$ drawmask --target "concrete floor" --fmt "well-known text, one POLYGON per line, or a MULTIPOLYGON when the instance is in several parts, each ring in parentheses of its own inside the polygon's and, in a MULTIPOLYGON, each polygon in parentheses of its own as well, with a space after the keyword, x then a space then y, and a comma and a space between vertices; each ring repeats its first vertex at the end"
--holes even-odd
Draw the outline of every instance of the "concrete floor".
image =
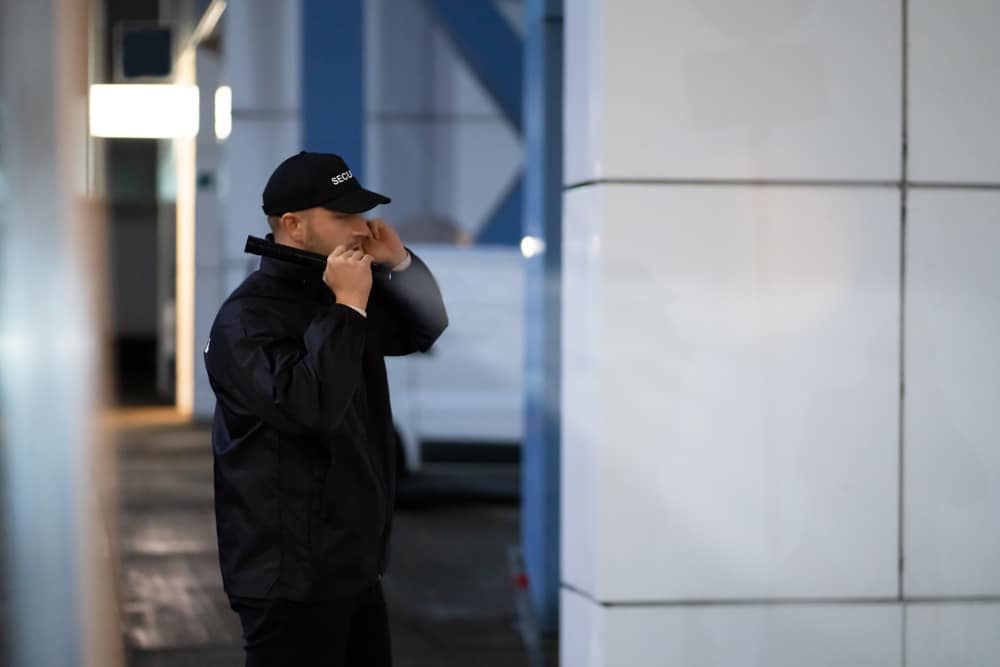
MULTIPOLYGON (((518 470, 516 466, 490 466, 460 470, 439 467, 413 479, 403 490, 395 524, 392 565, 385 581, 397 667, 446 667, 452 665, 491 667, 528 665, 527 655, 516 629, 513 589, 507 563, 507 547, 519 541, 518 470)), ((179 424, 139 425, 126 426, 119 434, 121 589, 129 665, 136 667, 214 667, 242 665, 239 625, 222 592, 215 543, 209 434, 206 427, 179 424)), ((549 662, 554 665, 555 645, 548 645, 549 662)))

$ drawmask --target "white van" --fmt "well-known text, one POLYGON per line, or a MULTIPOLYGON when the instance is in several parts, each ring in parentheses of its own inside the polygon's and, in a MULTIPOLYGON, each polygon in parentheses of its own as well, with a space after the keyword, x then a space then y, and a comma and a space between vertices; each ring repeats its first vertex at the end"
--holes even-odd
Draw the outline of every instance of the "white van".
POLYGON ((450 324, 429 353, 386 358, 393 413, 407 472, 417 471, 428 458, 451 458, 489 460, 492 454, 521 446, 523 428, 524 257, 514 247, 413 245, 412 250, 426 262, 438 281, 448 312, 450 324))

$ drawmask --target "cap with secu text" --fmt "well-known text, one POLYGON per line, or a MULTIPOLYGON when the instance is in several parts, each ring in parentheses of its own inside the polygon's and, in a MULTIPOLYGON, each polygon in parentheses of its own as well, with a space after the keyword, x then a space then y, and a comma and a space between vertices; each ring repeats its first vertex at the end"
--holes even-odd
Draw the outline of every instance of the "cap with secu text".
POLYGON ((274 171, 263 190, 263 209, 266 215, 276 215, 318 207, 345 213, 363 213, 380 204, 387 204, 392 201, 389 197, 364 189, 355 177, 346 163, 339 155, 303 151, 283 161, 274 171))

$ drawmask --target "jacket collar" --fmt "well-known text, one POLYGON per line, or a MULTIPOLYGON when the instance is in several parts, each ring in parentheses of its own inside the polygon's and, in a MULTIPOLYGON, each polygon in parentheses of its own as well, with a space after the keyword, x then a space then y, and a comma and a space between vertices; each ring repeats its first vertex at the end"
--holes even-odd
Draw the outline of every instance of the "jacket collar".
MULTIPOLYGON (((305 283, 316 282, 321 282, 321 273, 314 268, 303 266, 282 260, 269 257, 262 257, 260 263, 260 271, 268 275, 289 280, 305 283)), ((274 238, 273 234, 267 234, 266 239, 274 243, 274 238)))

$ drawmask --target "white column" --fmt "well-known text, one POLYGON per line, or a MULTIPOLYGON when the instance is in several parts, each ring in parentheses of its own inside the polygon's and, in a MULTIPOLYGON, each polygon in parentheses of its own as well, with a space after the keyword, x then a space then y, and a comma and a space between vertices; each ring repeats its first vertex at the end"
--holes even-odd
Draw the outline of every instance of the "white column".
MULTIPOLYGON (((194 413, 195 372, 200 360, 194 355, 197 348, 195 325, 196 279, 195 273, 196 255, 196 186, 198 166, 197 157, 197 137, 172 139, 173 167, 175 171, 175 255, 176 259, 174 301, 176 335, 175 342, 175 401, 178 412, 186 417, 194 413)), ((178 58, 174 68, 174 81, 179 84, 194 85, 197 81, 195 49, 189 49, 178 58)))
POLYGON ((967 0, 955 3, 909 0, 909 188, 907 200, 904 439, 905 443, 904 510, 905 593, 920 600, 906 607, 907 666, 962 665, 982 667, 1000 664, 1000 462, 1000 411, 1000 354, 996 344, 1000 337, 1000 144, 996 120, 1000 115, 1000 47, 994 28, 1000 24, 1000 5, 990 0, 967 0))
POLYGON ((194 312, 194 395, 194 404, 199 417, 207 418, 211 416, 215 400, 203 362, 203 353, 212 323, 221 304, 227 295, 224 291, 223 278, 225 251, 223 236, 226 222, 224 192, 220 186, 221 164, 226 143, 216 137, 216 89, 226 81, 219 51, 201 46, 196 52, 197 79, 200 91, 200 128, 197 140, 197 167, 195 197, 195 289, 194 312))
POLYGON ((725 0, 707 3, 648 0, 582 0, 566 6, 563 420, 563 665, 699 665, 717 667, 884 667, 902 662, 900 546, 901 274, 902 245, 903 17, 899 1, 846 0, 836 3, 725 0))
MULTIPOLYGON (((232 133, 224 144, 219 158, 217 187, 221 210, 217 223, 199 217, 199 239, 214 245, 215 251, 198 252, 198 328, 196 332, 196 374, 195 415, 203 418, 211 416, 216 400, 209 389, 200 354, 205 345, 212 317, 222 302, 259 263, 259 258, 243 253, 246 235, 264 236, 269 231, 261 205, 261 193, 273 169, 284 159, 301 150, 300 139, 300 3, 296 1, 248 0, 228 3, 223 19, 223 79, 232 87, 232 133)), ((213 133, 212 127, 203 127, 201 133, 213 133)), ((214 89, 201 93, 214 96, 214 89)))

